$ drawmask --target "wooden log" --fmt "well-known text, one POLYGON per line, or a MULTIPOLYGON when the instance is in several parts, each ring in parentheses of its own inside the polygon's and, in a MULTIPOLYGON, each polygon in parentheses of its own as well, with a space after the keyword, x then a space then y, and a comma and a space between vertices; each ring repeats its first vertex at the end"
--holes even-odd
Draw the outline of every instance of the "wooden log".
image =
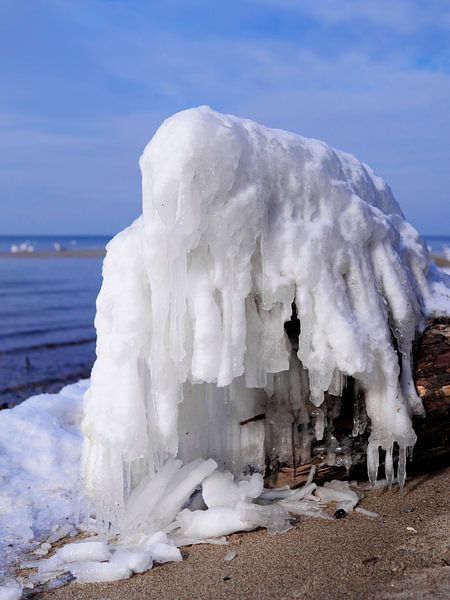
POLYGON ((430 323, 426 329, 417 346, 415 354, 415 381, 417 391, 423 402, 426 412, 425 419, 415 419, 415 428, 418 438, 416 446, 417 450, 422 450, 448 446, 450 441, 450 324, 450 320, 441 319, 430 323))
MULTIPOLYGON (((414 419, 414 426, 418 438, 414 451, 412 464, 408 470, 412 473, 416 467, 427 470, 449 463, 450 457, 450 319, 440 319, 431 320, 416 345, 414 355, 414 375, 417 391, 423 402, 426 412, 426 417, 414 419)), ((303 485, 307 479, 313 465, 316 467, 315 481, 345 477, 347 473, 345 468, 323 464, 324 456, 317 456, 309 463, 294 467, 282 466, 266 476, 264 484, 268 487, 280 487, 286 485, 293 487, 303 485)), ((348 404, 353 401, 350 395, 344 396, 341 416, 335 424, 341 431, 348 431, 351 426, 349 416, 354 408, 348 404)), ((358 463, 357 475, 364 473, 361 463, 358 463)))
POLYGON ((265 488, 279 488, 287 485, 292 488, 294 488, 304 484, 307 480, 312 467, 315 466, 316 470, 314 477, 314 482, 319 482, 334 479, 341 479, 347 477, 347 472, 345 468, 323 464, 321 457, 315 457, 310 463, 298 466, 294 468, 286 466, 278 469, 268 474, 265 478, 265 488))

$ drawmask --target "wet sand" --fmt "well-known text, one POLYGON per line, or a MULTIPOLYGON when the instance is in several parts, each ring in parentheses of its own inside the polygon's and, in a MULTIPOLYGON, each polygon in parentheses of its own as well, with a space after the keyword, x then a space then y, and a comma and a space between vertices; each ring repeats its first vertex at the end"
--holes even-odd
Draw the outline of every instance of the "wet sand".
POLYGON ((408 481, 402 493, 398 489, 367 492, 360 506, 379 513, 379 518, 373 519, 354 513, 344 519, 328 521, 316 519, 301 519, 293 530, 283 535, 271 536, 264 530, 230 536, 229 546, 200 545, 183 549, 186 558, 183 562, 156 566, 152 571, 125 581, 106 584, 85 585, 74 582, 65 587, 39 595, 46 600, 115 600, 168 599, 172 600, 241 599, 312 599, 316 600, 372 599, 446 599, 450 597, 450 558, 449 551, 450 509, 448 499, 450 468, 435 474, 416 477, 408 481), (232 562, 224 562, 224 556, 231 549, 238 553, 232 562))

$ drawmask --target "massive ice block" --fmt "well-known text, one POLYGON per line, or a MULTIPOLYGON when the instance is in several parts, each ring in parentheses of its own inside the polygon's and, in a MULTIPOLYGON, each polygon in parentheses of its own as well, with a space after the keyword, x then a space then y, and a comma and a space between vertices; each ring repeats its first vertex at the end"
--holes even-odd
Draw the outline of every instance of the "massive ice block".
MULTIPOLYGON (((88 490, 98 504, 98 518, 111 522, 122 519, 128 497, 137 486, 149 486, 157 473, 165 486, 163 467, 169 458, 179 458, 186 462, 207 457, 235 473, 264 471, 267 463, 309 461, 312 441, 323 439, 331 457, 341 450, 327 426, 339 409, 339 400, 347 377, 353 377, 359 415, 355 422, 356 434, 364 429, 363 413, 367 413, 371 430, 367 456, 370 479, 376 479, 380 446, 385 450, 387 479, 393 479, 393 444, 399 445, 399 481, 403 481, 406 450, 416 442, 411 417, 424 411, 412 381, 411 352, 413 342, 431 311, 449 312, 449 288, 431 264, 426 247, 404 217, 388 186, 365 164, 320 142, 201 107, 178 113, 163 123, 142 154, 143 215, 109 243, 103 269, 103 285, 97 302, 97 357, 85 408, 84 478, 88 490)), ((193 473, 189 492, 206 475, 193 473)))

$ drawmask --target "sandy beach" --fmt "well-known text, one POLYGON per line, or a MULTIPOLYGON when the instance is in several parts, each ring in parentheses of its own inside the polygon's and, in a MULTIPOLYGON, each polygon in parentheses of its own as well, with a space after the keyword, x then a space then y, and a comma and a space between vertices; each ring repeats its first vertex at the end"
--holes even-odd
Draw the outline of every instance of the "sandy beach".
POLYGON ((449 548, 450 514, 447 491, 450 484, 450 468, 431 475, 417 476, 408 481, 403 492, 398 489, 365 492, 361 506, 380 515, 374 519, 354 513, 343 519, 326 521, 318 519, 301 519, 294 529, 283 535, 271 536, 264 530, 230 536, 228 546, 203 545, 184 548, 185 561, 154 567, 152 571, 125 581, 106 584, 84 585, 73 582, 66 587, 41 594, 45 600, 78 600, 169 599, 173 600, 240 599, 354 599, 447 599, 450 594, 450 561, 449 548), (223 559, 229 550, 236 551, 236 557, 229 563, 223 559))

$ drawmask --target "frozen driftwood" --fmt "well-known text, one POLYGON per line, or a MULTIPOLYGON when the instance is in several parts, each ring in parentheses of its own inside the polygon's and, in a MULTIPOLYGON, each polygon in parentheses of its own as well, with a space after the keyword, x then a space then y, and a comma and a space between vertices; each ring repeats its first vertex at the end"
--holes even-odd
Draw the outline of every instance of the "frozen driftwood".
POLYGON ((432 263, 426 245, 405 219, 387 184, 358 159, 319 142, 200 107, 174 115, 160 127, 140 159, 143 181, 143 214, 109 243, 103 269, 103 282, 96 306, 97 354, 83 420, 83 476, 86 490, 101 515, 102 526, 118 530, 127 526, 122 517, 130 495, 148 480, 152 486, 172 458, 189 465, 198 459, 213 459, 218 467, 238 477, 317 461, 348 468, 366 454, 369 479, 375 484, 381 460, 388 480, 404 483, 407 456, 417 440, 411 417, 425 412, 413 385, 412 346, 428 315, 450 314, 450 283, 432 263), (284 335, 290 318, 298 327, 284 335))
MULTIPOLYGON (((437 319, 429 322, 415 349, 415 362, 414 377, 417 391, 423 402, 426 412, 425 418, 415 418, 415 430, 417 434, 417 440, 411 462, 430 468, 448 461, 450 455, 450 319, 437 319)), ((302 485, 307 479, 313 467, 315 470, 315 480, 321 480, 348 475, 345 467, 326 464, 326 457, 319 453, 307 464, 281 466, 266 476, 266 485, 273 487, 302 485)), ((351 395, 343 395, 343 403, 347 402, 347 407, 343 406, 342 414, 335 422, 335 427, 341 434, 350 433, 352 426, 349 416, 353 409, 351 395)), ((355 450, 356 463, 360 467, 365 459, 365 453, 361 453, 359 445, 355 450)))

